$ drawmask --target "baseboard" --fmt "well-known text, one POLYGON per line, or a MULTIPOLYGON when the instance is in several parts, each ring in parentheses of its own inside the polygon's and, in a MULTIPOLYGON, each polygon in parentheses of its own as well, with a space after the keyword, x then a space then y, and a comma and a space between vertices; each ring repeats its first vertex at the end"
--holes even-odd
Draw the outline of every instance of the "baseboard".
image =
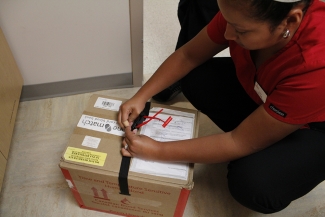
POLYGON ((56 82, 40 84, 32 85, 24 85, 22 89, 21 100, 19 101, 25 101, 41 99, 63 96, 71 95, 90 92, 102 90, 124 88, 133 87, 133 79, 132 72, 128 73, 118 74, 103 76, 86 78, 71 80, 56 82))

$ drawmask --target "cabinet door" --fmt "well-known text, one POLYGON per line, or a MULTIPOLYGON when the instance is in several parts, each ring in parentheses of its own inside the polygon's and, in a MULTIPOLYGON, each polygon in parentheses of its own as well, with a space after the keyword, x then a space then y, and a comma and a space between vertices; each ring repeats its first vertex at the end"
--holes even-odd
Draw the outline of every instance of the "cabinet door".
POLYGON ((1 193, 1 189, 2 185, 5 172, 6 164, 7 161, 6 160, 2 154, 0 152, 0 191, 1 193))
POLYGON ((7 160, 9 151, 14 125, 20 97, 23 81, 20 73, 6 40, 1 29, 0 30, 0 124, 0 151, 5 158, 7 160))

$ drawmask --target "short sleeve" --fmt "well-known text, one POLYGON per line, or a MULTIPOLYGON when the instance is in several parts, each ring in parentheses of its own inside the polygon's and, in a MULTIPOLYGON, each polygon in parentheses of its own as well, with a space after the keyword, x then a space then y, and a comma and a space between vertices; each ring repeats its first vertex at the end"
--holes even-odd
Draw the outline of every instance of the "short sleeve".
POLYGON ((281 121, 292 124, 304 124, 314 122, 324 121, 325 117, 325 73, 325 69, 318 69, 320 70, 311 71, 295 76, 290 77, 279 83, 267 99, 264 107, 269 114, 275 118, 281 121))
POLYGON ((207 32, 211 40, 218 44, 228 44, 228 40, 225 39, 224 35, 226 28, 227 23, 220 12, 217 13, 217 14, 211 21, 208 25, 207 28, 207 32))

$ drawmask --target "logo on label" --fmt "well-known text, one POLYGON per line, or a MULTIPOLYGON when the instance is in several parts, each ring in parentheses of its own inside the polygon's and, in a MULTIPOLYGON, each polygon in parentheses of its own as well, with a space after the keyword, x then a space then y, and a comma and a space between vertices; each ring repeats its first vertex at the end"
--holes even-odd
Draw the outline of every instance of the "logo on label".
POLYGON ((287 114, 276 107, 272 104, 270 104, 269 108, 274 112, 279 115, 283 117, 286 117, 287 115, 287 114))
POLYGON ((112 128, 111 128, 110 124, 106 124, 105 127, 105 129, 108 131, 106 132, 110 132, 112 128))
POLYGON ((124 132, 122 128, 118 126, 118 125, 117 121, 91 116, 86 115, 82 115, 81 119, 79 121, 77 126, 83 128, 100 132, 114 134, 114 135, 123 136, 124 134, 124 132))

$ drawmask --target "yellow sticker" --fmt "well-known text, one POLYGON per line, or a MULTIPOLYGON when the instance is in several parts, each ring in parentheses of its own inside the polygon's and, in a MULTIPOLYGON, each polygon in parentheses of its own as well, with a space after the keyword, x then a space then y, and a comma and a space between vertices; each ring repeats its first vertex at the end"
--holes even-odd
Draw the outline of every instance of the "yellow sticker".
POLYGON ((67 149, 64 155, 64 158, 67 160, 88 164, 99 166, 103 166, 105 162, 107 155, 106 153, 99 152, 82 149, 71 147, 67 147, 67 149))

